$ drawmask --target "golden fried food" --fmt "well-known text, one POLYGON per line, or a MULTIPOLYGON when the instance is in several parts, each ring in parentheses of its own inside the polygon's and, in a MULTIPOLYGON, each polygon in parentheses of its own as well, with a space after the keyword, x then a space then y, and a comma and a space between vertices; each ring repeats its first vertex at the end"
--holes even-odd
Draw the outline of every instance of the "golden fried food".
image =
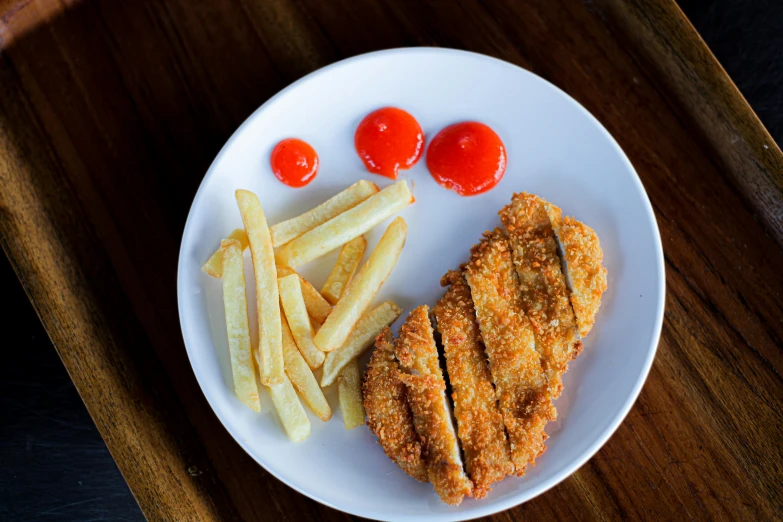
POLYGON ((376 436, 386 455, 409 475, 419 481, 428 482, 427 468, 422 455, 422 446, 414 427, 411 409, 408 404, 406 387, 399 379, 400 367, 394 355, 394 341, 390 330, 387 326, 379 336, 362 384, 364 404, 368 419, 367 423, 370 429, 376 436))
POLYGON ((351 331, 348 338, 340 348, 327 354, 323 366, 321 386, 325 387, 334 383, 342 369, 352 361, 356 359, 370 347, 383 329, 387 327, 395 321, 401 313, 401 309, 393 301, 386 301, 377 307, 364 313, 351 331))
POLYGON ((435 315, 445 355, 447 371, 452 390, 452 398, 454 402, 454 413, 457 420, 459 439, 464 453, 466 469, 474 485, 474 498, 483 498, 490 490, 490 486, 515 470, 510 458, 509 447, 502 416, 498 408, 495 392, 477 322, 469 287, 460 272, 451 271, 442 278, 441 285, 452 285, 445 295, 435 306, 435 315))
POLYGON ((477 318, 486 350, 500 408, 508 434, 512 459, 516 475, 523 475, 527 464, 534 464, 536 458, 545 451, 546 434, 544 430, 547 421, 555 419, 556 414, 538 353, 535 348, 535 339, 532 327, 522 310, 518 278, 512 262, 510 248, 501 228, 485 234, 481 242, 471 249, 471 259, 465 270, 465 276, 471 290, 477 318))
MULTIPOLYGON (((288 376, 284 374, 283 381, 281 384, 272 385, 267 387, 269 391, 273 404, 285 431, 291 441, 296 442, 301 442, 309 437, 311 430, 311 426, 308 417, 288 376)), ((261 356, 259 350, 254 350, 254 358, 259 369, 262 364, 261 356)))
POLYGON ((348 242, 342 247, 335 265, 321 290, 321 294, 330 304, 335 305, 339 300, 359 265, 367 245, 367 242, 364 236, 360 236, 348 242))
POLYGON ((349 241, 367 232, 383 221, 412 204, 414 200, 406 181, 400 180, 368 198, 360 203, 287 243, 276 251, 275 257, 278 264, 297 268, 343 245, 349 241))
POLYGON ((331 312, 332 308, 328 301, 323 297, 315 287, 290 267, 278 265, 276 268, 278 279, 293 274, 299 275, 300 285, 303 299, 308 313, 316 329, 320 327, 331 312))
POLYGON ((243 254, 240 242, 236 240, 230 239, 221 241, 221 260, 220 265, 222 277, 223 295, 227 336, 235 394, 243 403, 255 411, 260 411, 260 401, 255 369, 253 365, 248 313, 243 254))
POLYGON ((361 386, 361 373, 358 361, 354 359, 347 365, 341 371, 338 378, 338 392, 339 402, 345 427, 348 431, 365 423, 366 413, 363 404, 361 386))
POLYGON ((328 421, 332 416, 332 411, 311 369, 298 349, 286 318, 285 313, 281 313, 284 362, 286 375, 304 403, 324 422, 328 421))
POLYGON ((485 232, 480 242, 471 248, 469 262, 443 276, 440 286, 449 287, 430 316, 426 304, 412 310, 395 340, 389 327, 402 311, 390 300, 370 310, 373 299, 395 266, 408 234, 408 226, 400 216, 393 220, 364 265, 358 268, 367 245, 364 233, 414 201, 406 180, 380 190, 373 182, 361 181, 305 214, 269 228, 257 195, 241 189, 235 193, 245 229, 236 229, 202 268, 209 275, 223 278, 224 300, 236 395, 258 412, 256 370, 269 391, 286 433, 294 442, 308 438, 311 428, 303 403, 325 422, 333 415, 321 387, 337 382, 341 412, 347 430, 363 425, 365 418, 387 456, 416 481, 430 482, 443 503, 457 505, 466 497, 484 498, 507 474, 522 476, 546 449, 546 424, 558 417, 553 402, 563 391, 563 376, 594 323, 608 280, 600 244, 595 231, 534 194, 514 194, 510 203, 498 212, 504 227, 485 232), (245 291, 243 250, 249 242, 256 284, 259 346, 251 351, 245 291), (341 253, 321 293, 293 269, 341 246, 341 253), (358 357, 374 342, 375 348, 366 373, 361 377, 358 357), (320 387, 312 370, 324 364, 320 387), (440 361, 437 341, 442 343, 444 360, 440 361))
POLYGON ((356 276, 352 279, 335 307, 319 330, 313 341, 316 347, 324 352, 329 352, 340 348, 346 340, 358 321, 390 274, 398 259, 406 240, 408 227, 403 218, 397 217, 389 225, 373 251, 356 276))
POLYGON ((459 446, 446 395, 445 383, 440 366, 427 306, 423 305, 413 310, 401 328, 394 352, 403 370, 400 378, 406 385, 415 428, 422 442, 430 481, 443 502, 454 505, 459 504, 465 495, 472 495, 472 484, 464 472, 459 446))
POLYGON ((282 307, 281 322, 284 315, 299 351, 311 369, 319 368, 324 363, 325 355, 313 345, 314 332, 310 317, 308 315, 303 298, 299 276, 294 274, 278 279, 279 294, 282 307))
POLYGON ((257 195, 247 190, 237 190, 235 194, 249 242, 255 279, 258 323, 259 331, 259 351, 261 359, 260 376, 262 384, 269 386, 283 383, 285 378, 282 348, 282 336, 276 268, 274 261, 274 253, 266 218, 257 195))
POLYGON ((514 194, 511 203, 499 212, 512 248, 512 258, 518 277, 522 309, 527 316, 535 333, 536 349, 540 355, 552 398, 558 397, 562 391, 562 375, 566 372, 568 363, 581 346, 576 329, 576 319, 569 300, 569 296, 558 253, 556 239, 542 200, 534 194, 514 194))
POLYGON ((580 336, 585 337, 592 328, 600 306, 602 295, 607 287, 607 270, 602 266, 603 254, 598 236, 592 228, 571 217, 562 218, 561 209, 547 202, 545 207, 565 257, 567 277, 571 292, 570 299, 577 321, 580 336))
MULTIPOLYGON (((218 279, 222 277, 223 270, 222 255, 222 248, 220 246, 202 267, 202 270, 210 276, 218 279)), ((226 240, 236 240, 240 243, 240 247, 243 252, 247 248, 249 244, 247 235, 244 229, 236 229, 227 236, 226 240)))
POLYGON ((379 191, 377 184, 364 180, 360 180, 311 210, 291 219, 278 223, 270 228, 270 233, 275 249, 295 239, 357 205, 379 191))

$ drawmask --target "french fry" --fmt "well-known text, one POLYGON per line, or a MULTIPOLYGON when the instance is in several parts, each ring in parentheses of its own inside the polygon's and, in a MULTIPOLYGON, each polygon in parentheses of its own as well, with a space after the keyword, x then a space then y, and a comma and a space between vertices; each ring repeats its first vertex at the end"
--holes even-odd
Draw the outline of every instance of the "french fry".
MULTIPOLYGON (((222 257, 222 252, 221 248, 218 248, 203 266, 202 270, 209 275, 215 278, 219 278, 222 277, 223 268, 222 257)), ((248 246, 248 240, 244 229, 236 229, 226 238, 239 241, 241 249, 244 251, 248 246)))
POLYGON ((311 327, 312 325, 313 332, 317 333, 321 326, 321 323, 320 323, 312 318, 313 317, 310 317, 311 327))
POLYGON ((287 322, 299 351, 305 359, 310 368, 315 369, 322 365, 325 357, 322 351, 316 348, 313 342, 314 332, 303 300, 299 276, 294 274, 278 279, 280 298, 287 322))
POLYGON ((300 236, 279 248, 275 255, 278 264, 296 268, 333 250, 368 231, 387 218, 411 204, 413 199, 406 181, 402 180, 387 187, 350 209, 300 236))
POLYGON ((270 231, 274 248, 278 247, 298 237, 362 202, 380 190, 376 184, 365 180, 361 180, 309 211, 299 216, 279 223, 271 227, 270 231))
MULTIPOLYGON (((268 387, 273 404, 289 439, 294 442, 300 442, 308 438, 310 433, 310 422, 291 382, 288 377, 284 374, 282 383, 274 385, 268 387)), ((255 352, 256 361, 261 371, 263 368, 261 358, 258 351, 255 352)))
POLYGON ((323 366, 321 386, 325 387, 334 383, 343 368, 358 357, 371 346, 384 327, 391 325, 401 314, 401 308, 391 301, 386 301, 374 309, 365 313, 356 324, 345 342, 339 349, 327 353, 323 366))
POLYGON ((236 190, 236 198, 249 241, 255 278, 259 334, 259 352, 263 364, 260 368, 261 382, 266 385, 281 384, 285 378, 282 348, 282 339, 277 277, 273 249, 265 216, 257 196, 252 192, 244 190, 236 190))
MULTIPOLYGON (((302 293, 306 308, 308 313, 319 328, 332 311, 332 307, 329 303, 318 291, 315 287, 300 275, 300 284, 302 289, 302 293)), ((299 274, 293 269, 286 266, 277 266, 278 279, 293 274, 299 274)))
POLYGON ((221 269, 225 267, 222 283, 228 341, 235 394, 246 405, 255 411, 260 411, 260 403, 251 349, 245 281, 243 251, 238 240, 222 240, 221 245, 221 269))
POLYGON ((338 302, 345 288, 353 276, 360 262, 366 248, 367 242, 364 236, 360 236, 348 242, 342 247, 335 266, 328 277, 321 291, 321 295, 330 303, 334 305, 338 302))
POLYGON ((396 263, 405 242, 408 227, 402 217, 397 217, 389 226, 367 261, 361 268, 358 274, 352 279, 341 298, 315 336, 314 341, 315 346, 325 352, 329 352, 342 346, 356 323, 388 276, 396 263))
POLYGON ((332 415, 331 409, 311 370, 298 350, 284 315, 281 315, 282 325, 283 350, 286 374, 302 400, 322 421, 328 421, 332 415))
POLYGON ((338 379, 338 389, 339 401, 344 423, 347 430, 349 430, 364 424, 366 415, 363 403, 360 372, 358 360, 354 360, 342 369, 338 379))

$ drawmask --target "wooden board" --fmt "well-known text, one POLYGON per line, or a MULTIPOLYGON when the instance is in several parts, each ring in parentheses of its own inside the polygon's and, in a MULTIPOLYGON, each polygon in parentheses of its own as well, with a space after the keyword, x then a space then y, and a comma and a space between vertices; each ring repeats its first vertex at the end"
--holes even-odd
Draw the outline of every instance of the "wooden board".
POLYGON ((314 0, 106 1, 0 0, 0 240, 97 426, 147 517, 153 520, 342 520, 350 517, 306 499, 272 478, 236 445, 209 409, 190 369, 179 331, 175 286, 178 245, 189 206, 200 181, 220 147, 247 115, 281 88, 309 72, 343 57, 394 46, 434 45, 469 49, 513 62, 550 80, 586 106, 614 135, 635 165, 651 198, 663 237, 668 289, 664 328, 658 355, 640 399, 611 441, 575 475, 535 500, 497 516, 495 520, 630 518, 723 518, 770 519, 782 516, 783 408, 783 155, 672 0, 502 0, 449 2, 314 0))

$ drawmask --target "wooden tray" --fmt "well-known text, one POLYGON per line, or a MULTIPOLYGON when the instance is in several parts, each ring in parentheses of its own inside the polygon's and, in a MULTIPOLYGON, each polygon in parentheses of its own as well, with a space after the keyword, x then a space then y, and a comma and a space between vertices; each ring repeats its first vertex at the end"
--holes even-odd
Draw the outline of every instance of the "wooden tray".
POLYGON ((275 92, 310 71, 344 57, 383 48, 424 44, 464 48, 501 58, 530 69, 567 91, 601 120, 631 158, 653 202, 662 235, 667 267, 667 310, 659 353, 642 395, 626 421, 602 451, 570 479, 535 500, 494 518, 498 520, 553 518, 773 518, 781 513, 783 361, 783 155, 672 0, 502 0, 449 2, 313 0, 116 1, 0 0, 0 236, 2 244, 84 401, 145 514, 152 520, 336 520, 350 517, 306 499, 269 476, 236 445, 211 412, 192 374, 180 336, 175 289, 176 263, 181 232, 192 197, 215 154, 243 119, 275 92))

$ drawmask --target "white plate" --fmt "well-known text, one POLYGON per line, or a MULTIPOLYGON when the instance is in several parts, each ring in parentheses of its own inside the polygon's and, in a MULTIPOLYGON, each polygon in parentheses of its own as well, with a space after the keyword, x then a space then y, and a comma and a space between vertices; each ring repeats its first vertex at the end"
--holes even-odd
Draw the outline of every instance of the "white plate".
MULTIPOLYGON (((664 272, 661 242, 650 202, 629 160, 601 124, 570 97, 532 73, 505 62, 477 54, 451 50, 423 48, 377 52, 345 60, 311 74, 282 91, 253 113, 224 146, 204 179, 192 205, 183 236, 178 269, 178 300, 182 331, 193 370, 209 403, 230 434, 259 464, 295 490, 334 508, 365 517, 394 520, 462 520, 495 513, 530 499, 560 482, 580 467, 607 441, 631 408, 651 367, 660 334, 664 303, 664 272), (496 213, 516 190, 537 193, 594 228, 599 234, 609 275, 608 288, 594 329, 586 340, 584 350, 564 378, 564 393, 556 402, 560 419, 548 426, 547 451, 524 478, 506 478, 483 500, 466 499, 459 508, 442 505, 429 484, 416 483, 387 458, 366 426, 346 432, 333 391, 327 396, 336 414, 325 424, 309 412, 313 430, 309 439, 297 445, 288 441, 265 392, 261 415, 243 406, 233 395, 220 284, 199 269, 227 233, 243 225, 233 197, 237 187, 257 192, 271 224, 297 215, 363 177, 385 187, 391 181, 365 171, 352 145, 355 127, 367 113, 384 106, 398 106, 416 116, 428 139, 448 124, 472 119, 491 125, 507 146, 508 169, 499 185, 487 193, 466 199, 438 186, 426 171, 424 159, 401 176, 410 181, 417 202, 401 214, 410 225, 407 243, 396 268, 375 300, 394 299, 407 313, 418 304, 434 305, 444 292, 438 284, 441 276, 467 259, 468 251, 484 230, 500 224, 496 213), (269 166, 269 154, 277 141, 296 136, 310 143, 322 159, 316 180, 303 189, 290 189, 275 179, 269 166)), ((333 253, 304 267, 303 272, 319 288, 337 255, 333 253)), ((385 228, 385 223, 370 233, 368 252, 385 228)), ((250 301, 254 300, 250 278, 250 301)))

